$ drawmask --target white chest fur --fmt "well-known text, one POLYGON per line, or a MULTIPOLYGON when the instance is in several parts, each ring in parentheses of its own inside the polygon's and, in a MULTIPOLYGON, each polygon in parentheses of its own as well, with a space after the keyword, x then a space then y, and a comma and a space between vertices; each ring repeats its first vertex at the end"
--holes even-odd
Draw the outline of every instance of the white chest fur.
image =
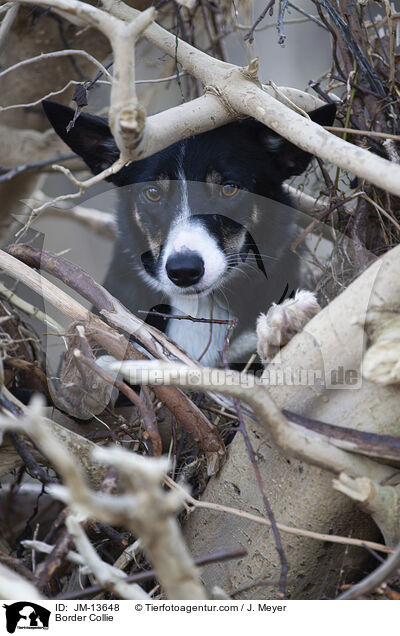
MULTIPOLYGON (((221 366, 221 359, 219 353, 224 347, 226 333, 229 326, 225 324, 221 325, 213 323, 194 322, 187 320, 170 319, 168 323, 167 335, 171 338, 192 356, 206 366, 221 366)), ((222 320, 233 319, 227 309, 220 306, 215 302, 210 306, 210 297, 195 297, 172 296, 169 303, 176 309, 175 313, 187 314, 193 317, 222 320)))

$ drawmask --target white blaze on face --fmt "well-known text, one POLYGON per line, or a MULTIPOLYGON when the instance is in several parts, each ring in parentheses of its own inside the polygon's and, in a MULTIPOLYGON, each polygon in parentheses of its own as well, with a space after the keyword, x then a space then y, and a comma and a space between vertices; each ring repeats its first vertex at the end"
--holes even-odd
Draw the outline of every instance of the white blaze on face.
POLYGON ((181 204, 181 218, 188 218, 190 215, 189 197, 188 188, 188 183, 185 176, 184 172, 180 170, 179 176, 180 180, 179 183, 181 204))
POLYGON ((190 208, 189 193, 190 183, 187 182, 185 173, 183 168, 186 148, 185 142, 181 150, 179 180, 176 184, 179 189, 179 214, 172 225, 163 249, 160 271, 158 278, 164 290, 170 295, 188 294, 188 289, 181 288, 173 283, 169 278, 166 271, 166 264, 169 256, 177 256, 185 251, 194 252, 202 258, 204 265, 204 273, 200 281, 190 288, 193 294, 200 294, 207 291, 212 291, 215 285, 218 285, 227 268, 226 258, 216 239, 208 229, 202 225, 200 221, 192 216, 197 212, 190 208))
POLYGON ((191 251, 199 254, 204 263, 204 274, 198 283, 193 286, 193 293, 200 293, 207 290, 211 291, 220 281, 227 268, 227 262, 224 254, 217 242, 208 229, 203 226, 198 220, 191 220, 190 217, 177 223, 168 236, 164 249, 160 275, 160 280, 170 294, 187 293, 187 289, 182 289, 175 285, 168 277, 166 270, 166 264, 169 257, 173 255, 178 255, 186 251, 191 251))

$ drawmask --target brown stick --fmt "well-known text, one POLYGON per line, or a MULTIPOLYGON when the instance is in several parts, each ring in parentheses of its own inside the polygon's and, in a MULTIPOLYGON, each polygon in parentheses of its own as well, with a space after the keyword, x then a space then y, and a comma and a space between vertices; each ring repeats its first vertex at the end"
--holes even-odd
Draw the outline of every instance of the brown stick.
MULTIPOLYGON (((25 270, 18 260, 36 268, 40 267, 58 277, 71 287, 96 304, 99 308, 110 307, 114 302, 116 307, 123 307, 108 292, 79 267, 50 252, 42 252, 26 245, 17 245, 7 247, 7 252, 3 252, 2 268, 36 290, 36 285, 30 285, 30 268, 25 270), (8 252, 7 264, 4 258, 8 252)), ((137 350, 125 336, 105 323, 102 319, 84 308, 76 301, 72 302, 69 296, 47 281, 43 281, 42 293, 46 294, 46 290, 52 289, 47 299, 55 305, 55 296, 58 300, 57 306, 73 320, 84 321, 95 341, 111 355, 120 360, 126 359, 147 360, 146 356, 137 350)), ((225 454, 225 446, 217 430, 194 403, 179 388, 168 386, 152 387, 157 397, 171 412, 176 418, 180 425, 188 431, 204 452, 225 454)), ((133 316, 124 308, 124 315, 129 318, 133 316)))

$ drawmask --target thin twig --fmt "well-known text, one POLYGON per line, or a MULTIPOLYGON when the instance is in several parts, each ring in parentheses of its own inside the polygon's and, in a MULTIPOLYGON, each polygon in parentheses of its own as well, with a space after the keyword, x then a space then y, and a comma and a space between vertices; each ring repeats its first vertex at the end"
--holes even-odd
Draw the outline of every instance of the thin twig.
POLYGON ((103 65, 85 50, 75 49, 65 49, 63 50, 45 53, 21 61, 7 68, 0 72, 0 78, 4 77, 7 74, 18 69, 23 66, 35 62, 58 57, 63 57, 73 55, 80 55, 84 57, 100 69, 103 74, 112 82, 112 76, 103 65))
POLYGON ((23 173, 30 170, 39 170, 44 167, 51 165, 59 161, 65 161, 73 159, 76 159, 76 155, 73 153, 69 153, 67 154, 63 154, 53 157, 37 161, 24 163, 17 166, 10 168, 5 168, 0 165, 0 183, 6 182, 23 173))
POLYGON ((274 10, 273 9, 275 2, 275 0, 269 0, 265 8, 262 12, 258 17, 244 37, 244 41, 249 41, 250 45, 254 40, 254 32, 257 26, 262 22, 266 15, 268 11, 274 10))
POLYGON ((366 130, 361 130, 350 128, 343 128, 331 126, 324 126, 325 129, 331 132, 344 133, 354 135, 368 136, 373 137, 387 139, 391 139, 396 141, 400 141, 400 135, 394 135, 386 132, 382 132, 366 130))
MULTIPOLYGON (((291 8, 305 16, 308 20, 312 21, 322 28, 326 30, 328 30, 327 26, 315 16, 312 15, 306 12, 303 8, 299 7, 291 2, 290 1, 286 4, 291 8)), ((289 20, 284 23, 289 24, 289 20)))
POLYGON ((213 324, 230 325, 232 322, 232 320, 224 319, 204 318, 196 317, 186 314, 178 315, 170 314, 159 312, 153 310, 149 311, 143 310, 137 310, 137 313, 144 314, 148 316, 156 316, 161 317, 165 320, 173 319, 180 320, 188 320, 194 322, 213 324))
POLYGON ((400 569, 400 543, 394 552, 376 569, 370 574, 358 583, 352 586, 347 590, 338 596, 336 600, 349 600, 358 598, 361 596, 373 591, 386 581, 400 569))
MULTIPOLYGON (((393 554, 393 548, 389 546, 370 541, 366 541, 352 537, 347 537, 325 533, 320 533, 304 529, 296 528, 277 522, 277 526, 279 530, 285 533, 311 538, 325 542, 329 542, 347 545, 351 545, 362 548, 370 548, 377 551, 389 554, 393 554)), ((271 526, 270 520, 265 517, 252 514, 246 511, 203 500, 197 500, 185 491, 185 500, 194 508, 202 508, 219 512, 225 513, 242 518, 264 525, 271 526)), ((181 489, 180 485, 172 480, 171 478, 167 477, 166 482, 170 487, 181 489)))
POLYGON ((44 469, 40 466, 23 440, 21 435, 11 432, 9 435, 16 450, 23 461, 23 464, 26 471, 31 477, 38 480, 45 485, 52 483, 56 483, 57 480, 49 476, 44 469))
MULTIPOLYGON (((225 550, 218 551, 202 557, 194 558, 194 562, 197 567, 214 563, 220 563, 231 560, 243 558, 248 554, 244 548, 237 548, 239 549, 225 550)), ((79 591, 56 596, 53 600, 71 600, 83 598, 86 598, 101 591, 103 588, 98 585, 94 585, 79 591)), ((130 575, 126 578, 126 582, 131 582, 140 583, 153 578, 156 576, 155 570, 152 569, 130 575)))
MULTIPOLYGON (((289 568, 288 562, 283 548, 279 531, 271 505, 266 494, 260 470, 257 463, 255 452, 248 434, 247 429, 242 414, 240 399, 234 398, 234 404, 236 409, 240 431, 243 437, 247 451, 257 482, 258 487, 268 516, 274 537, 276 549, 281 563, 281 570, 279 582, 279 590, 282 598, 286 598, 286 585, 287 575, 289 568)), ((224 348, 220 355, 225 368, 229 368, 227 360, 227 354, 232 333, 238 321, 234 319, 227 331, 225 338, 224 348)))
MULTIPOLYGON (((71 536, 67 529, 63 529, 56 542, 52 550, 38 566, 35 575, 35 582, 39 589, 43 589, 49 582, 62 564, 67 554, 71 549, 73 544, 71 536)), ((114 467, 108 467, 106 475, 100 487, 100 491, 108 494, 114 492, 117 487, 118 476, 114 467)), ((64 509, 59 516, 59 521, 60 525, 64 523, 67 515, 67 509, 64 509)), ((87 525, 89 522, 85 522, 87 525)))
MULTIPOLYGON (((72 86, 76 86, 82 83, 76 80, 75 80, 71 80, 60 89, 55 91, 50 91, 45 95, 31 102, 24 103, 14 104, 7 106, 0 106, 0 112, 2 112, 15 109, 32 107, 41 104, 41 102, 50 98, 61 94, 67 90, 72 86)), ((102 81, 101 84, 111 85, 110 81, 102 81)))
POLYGON ((278 44, 282 45, 283 47, 286 39, 286 36, 284 32, 284 15, 288 5, 288 0, 280 0, 280 6, 279 10, 277 28, 279 33, 279 37, 278 44))
POLYGON ((282 543, 279 528, 276 521, 275 516, 266 493, 260 470, 256 460, 256 456, 247 431, 242 414, 240 401, 235 398, 234 400, 239 420, 239 428, 244 440, 252 467, 254 471, 258 486, 270 523, 274 537, 276 549, 278 553, 281 565, 281 571, 279 581, 279 590, 283 599, 286 598, 286 586, 287 574, 289 570, 289 565, 282 543))

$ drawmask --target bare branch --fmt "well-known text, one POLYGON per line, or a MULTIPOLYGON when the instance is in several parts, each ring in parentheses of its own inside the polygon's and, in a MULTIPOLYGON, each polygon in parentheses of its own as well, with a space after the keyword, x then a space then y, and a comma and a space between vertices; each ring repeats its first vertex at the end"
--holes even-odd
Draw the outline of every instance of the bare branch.
MULTIPOLYGON (((278 101, 279 96, 261 86, 258 79, 258 67, 254 62, 247 68, 241 68, 216 59, 180 40, 177 47, 175 36, 155 24, 150 24, 154 17, 154 11, 150 9, 143 14, 119 1, 107 0, 103 1, 105 12, 75 0, 42 0, 41 4, 77 17, 98 28, 110 39, 114 52, 114 78, 111 94, 110 125, 122 154, 120 167, 128 161, 148 156, 172 143, 173 119, 177 108, 186 114, 174 136, 174 141, 244 116, 254 117, 302 149, 330 162, 394 194, 400 195, 400 166, 351 144, 331 134, 315 123, 303 117, 278 101), (149 40, 173 57, 190 73, 203 83, 208 94, 216 96, 219 106, 203 98, 200 111, 196 112, 199 102, 186 104, 161 113, 146 122, 144 113, 137 101, 135 89, 134 63, 132 57, 132 44, 141 31, 149 40)), ((105 172, 84 183, 86 188, 112 173, 105 172)), ((27 4, 35 4, 38 0, 27 0, 27 4)))
MULTIPOLYGON (((316 540, 357 546, 360 547, 367 547, 373 550, 389 554, 393 553, 393 548, 383 544, 352 537, 345 537, 336 535, 320 533, 305 529, 292 527, 278 522, 277 526, 281 532, 301 536, 312 538, 316 540)), ((198 500, 194 498, 183 489, 182 492, 186 501, 190 508, 197 509, 203 508, 240 517, 264 525, 271 526, 270 520, 264 516, 255 515, 244 510, 233 508, 216 503, 202 500, 198 500)), ((180 485, 168 477, 165 480, 170 487, 181 489, 180 485)))
MULTIPOLYGON (((20 246, 16 247, 15 253, 23 254, 26 247, 25 256, 36 267, 41 267, 61 278, 85 297, 90 299, 113 326, 133 335, 149 350, 157 357, 165 358, 172 353, 191 366, 198 364, 192 358, 156 329, 149 326, 129 312, 103 288, 77 266, 50 253, 40 252, 29 246, 20 246), (54 267, 48 267, 52 262, 54 267)), ((73 320, 90 324, 94 339, 112 355, 118 359, 123 359, 127 356, 137 359, 146 359, 143 353, 139 352, 124 336, 116 331, 38 273, 5 252, 0 251, 0 267, 35 291, 73 320)), ((155 390, 158 398, 166 405, 204 450, 208 455, 210 475, 218 468, 220 456, 224 455, 225 447, 218 432, 196 405, 179 390, 165 387, 157 387, 155 390)))
MULTIPOLYGON (((43 426, 42 403, 40 396, 34 396, 24 416, 17 421, 5 416, 0 417, 2 427, 16 427, 27 432, 50 460, 56 471, 62 476, 65 486, 50 486, 51 493, 67 502, 77 514, 91 517, 116 525, 123 525, 133 534, 141 538, 144 550, 154 566, 161 584, 170 599, 207 599, 206 592, 184 542, 175 515, 182 505, 182 495, 176 491, 165 492, 161 484, 170 465, 166 458, 145 458, 117 447, 111 448, 94 447, 93 461, 115 465, 121 477, 125 492, 115 496, 90 490, 72 455, 67 452, 64 446, 47 427, 43 426)), ((110 566, 102 563, 74 519, 67 524, 81 555, 101 584, 127 598, 138 598, 142 591, 136 586, 127 585, 120 579, 122 572, 113 575, 110 566)))
MULTIPOLYGON (((135 71, 134 46, 137 38, 148 26, 154 19, 156 12, 153 7, 132 17, 127 23, 91 5, 75 0, 43 0, 42 5, 61 12, 64 17, 75 16, 80 22, 94 27, 100 30, 109 40, 113 50, 114 60, 114 70, 110 100, 110 126, 117 144, 121 152, 119 167, 136 157, 136 148, 141 140, 145 123, 145 114, 137 99, 135 85, 135 71)), ((104 67, 100 65, 103 72, 107 77, 111 77, 104 67)), ((35 4, 35 0, 27 0, 26 4, 35 4)), ((99 180, 113 173, 108 173, 101 176, 99 180)), ((59 54, 68 54, 63 51, 59 54)), ((98 179, 90 184, 97 183, 98 179)))
POLYGON ((52 58, 74 55, 79 55, 84 57, 97 67, 111 82, 112 77, 105 67, 94 57, 84 50, 74 49, 69 50, 64 48, 63 50, 46 53, 43 53, 37 56, 23 60, 0 72, 0 79, 10 72, 14 71, 27 64, 52 58))
POLYGON ((35 586, 20 575, 5 565, 0 562, 0 594, 3 599, 20 600, 26 600, 27 598, 33 600, 40 600, 44 598, 42 596, 37 590, 35 586))
MULTIPOLYGON (((196 77, 210 90, 219 97, 228 110, 227 121, 242 116, 254 117, 299 147, 359 176, 394 194, 400 195, 400 167, 361 148, 356 147, 329 133, 322 128, 279 103, 278 99, 270 96, 265 87, 259 88, 257 71, 251 72, 215 59, 185 42, 180 41, 176 53, 178 60, 187 71, 196 77)), ((175 55, 175 37, 157 24, 152 24, 144 33, 146 38, 171 56, 175 55)), ((104 0, 103 7, 122 19, 130 20, 140 12, 126 5, 120 0, 104 0)))
POLYGON ((248 404, 260 419, 268 428, 282 452, 317 465, 336 473, 345 471, 356 476, 368 475, 379 482, 393 474, 393 469, 368 459, 349 454, 314 436, 302 432, 291 426, 285 417, 272 401, 265 387, 255 384, 254 376, 204 367, 200 369, 190 369, 181 365, 155 361, 144 362, 126 361, 121 363, 114 363, 111 368, 121 374, 132 384, 138 383, 146 385, 165 384, 191 389, 208 391, 217 389, 221 394, 234 397, 248 404))
POLYGON ((121 571, 102 561, 91 544, 76 518, 71 515, 66 520, 66 525, 82 558, 83 563, 87 564, 90 570, 100 584, 102 588, 106 589, 114 594, 119 598, 131 600, 142 600, 150 598, 137 584, 125 582, 126 575, 121 571))

